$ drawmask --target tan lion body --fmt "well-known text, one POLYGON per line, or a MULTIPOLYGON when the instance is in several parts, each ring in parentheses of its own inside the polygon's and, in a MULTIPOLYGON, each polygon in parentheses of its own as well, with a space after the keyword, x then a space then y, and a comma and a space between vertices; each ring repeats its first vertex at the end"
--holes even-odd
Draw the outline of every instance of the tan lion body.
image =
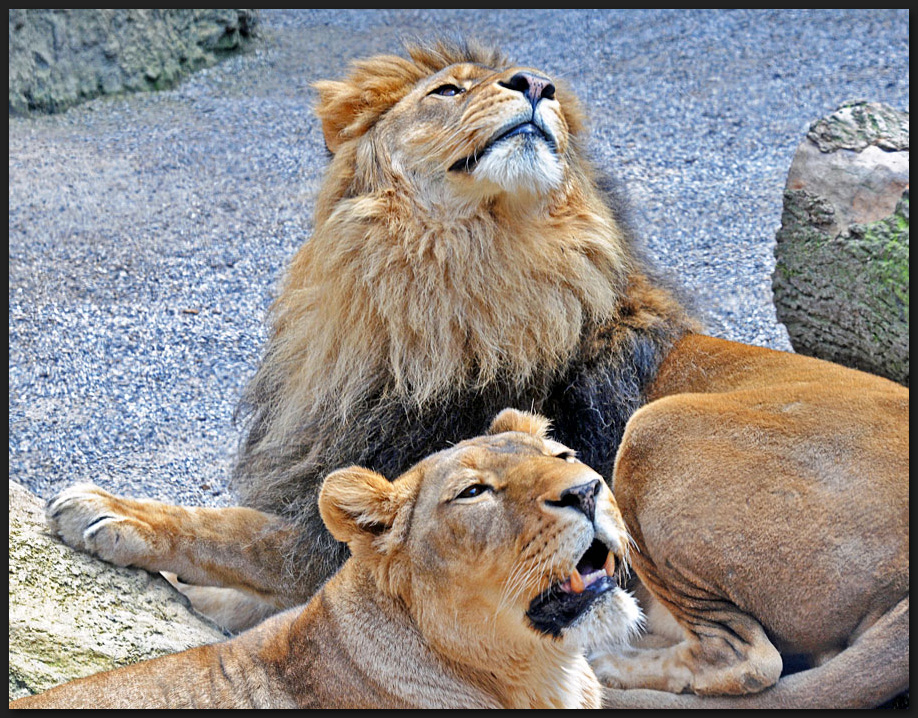
POLYGON ((593 647, 592 664, 607 688, 605 702, 615 706, 876 706, 908 687, 908 390, 883 379, 813 359, 703 336, 674 296, 652 277, 584 154, 583 120, 574 97, 539 70, 512 65, 493 52, 439 44, 411 50, 411 59, 384 56, 357 63, 345 80, 319 83, 318 113, 333 157, 316 207, 314 235, 294 259, 272 313, 272 331, 263 361, 246 397, 251 430, 235 475, 245 509, 178 508, 114 498, 95 489, 70 489, 49 506, 49 520, 66 542, 117 563, 176 573, 193 599, 239 630, 278 610, 306 602, 348 555, 343 543, 324 529, 317 506, 322 477, 343 466, 364 465, 387 476, 399 476, 422 457, 485 431, 492 417, 504 407, 536 411, 551 419, 553 436, 611 482, 637 546, 633 564, 649 595, 644 598, 652 635, 642 645, 593 647), (808 656, 814 667, 780 679, 784 653, 808 656))
MULTIPOLYGON (((333 473, 325 482, 320 505, 330 531, 350 545, 353 556, 307 605, 270 618, 234 639, 82 679, 12 704, 16 708, 87 707, 250 707, 271 708, 600 707, 601 689, 583 653, 592 634, 623 643, 638 629, 640 613, 632 597, 616 587, 604 594, 559 638, 534 630, 524 617, 531 600, 550 586, 567 578, 596 535, 622 560, 628 541, 617 507, 601 478, 585 465, 564 459, 570 450, 545 438, 545 420, 508 410, 496 418, 492 433, 432 456, 393 482, 369 470, 353 467, 333 473), (564 499, 587 485, 599 492, 589 513, 564 499), (479 496, 462 496, 469 487, 488 486, 479 496)), ((112 514, 137 513, 131 502, 96 491, 112 514)), ((148 501, 149 516, 172 509, 148 501)))
POLYGON ((812 684, 785 697, 778 689, 761 694, 758 705, 870 706, 879 704, 908 685, 909 508, 908 503, 908 391, 891 382, 819 360, 692 335, 678 344, 663 364, 647 404, 629 422, 616 465, 614 491, 637 547, 633 563, 643 582, 684 628, 683 640, 669 648, 610 655, 593 662, 599 676, 608 685, 717 695, 757 692, 776 683, 783 667, 780 654, 807 656, 822 669, 811 671, 812 684), (854 658, 852 648, 878 638, 886 643, 876 654, 854 658), (851 681, 865 682, 852 698, 851 681))

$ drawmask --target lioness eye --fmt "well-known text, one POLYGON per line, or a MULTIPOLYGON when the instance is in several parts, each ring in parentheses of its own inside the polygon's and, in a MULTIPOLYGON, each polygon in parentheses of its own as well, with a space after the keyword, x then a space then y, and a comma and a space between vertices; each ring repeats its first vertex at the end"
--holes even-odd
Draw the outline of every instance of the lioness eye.
POLYGON ((474 484, 467 487, 458 494, 454 497, 458 499, 467 498, 473 498, 492 490, 492 487, 486 484, 474 484))
POLYGON ((460 94, 465 91, 463 89, 453 84, 444 84, 436 88, 429 93, 444 96, 454 96, 460 94))
POLYGON ((566 451, 555 455, 555 457, 563 460, 569 463, 573 463, 577 462, 576 453, 572 451, 566 451))

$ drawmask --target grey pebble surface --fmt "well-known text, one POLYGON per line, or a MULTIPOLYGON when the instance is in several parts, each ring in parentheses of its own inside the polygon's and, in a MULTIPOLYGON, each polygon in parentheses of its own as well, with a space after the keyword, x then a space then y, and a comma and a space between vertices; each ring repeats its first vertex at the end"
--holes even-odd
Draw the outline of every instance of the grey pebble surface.
POLYGON ((264 317, 286 262, 310 234, 311 208, 327 160, 319 125, 312 113, 312 81, 341 76, 349 60, 377 52, 399 52, 402 39, 440 34, 493 41, 518 63, 540 67, 571 84, 591 116, 590 148, 600 166, 622 180, 632 203, 632 220, 651 258, 704 308, 710 334, 789 351, 787 334, 775 317, 771 296, 774 237, 780 223, 783 185, 796 147, 810 124, 852 98, 880 101, 906 111, 909 106, 909 12, 905 10, 529 10, 263 10, 257 49, 194 75, 171 91, 97 99, 56 116, 9 119, 9 477, 45 498, 73 483, 91 481, 115 492, 189 504, 228 505, 235 503, 227 482, 242 430, 232 422, 237 401, 258 360, 265 337, 264 317))

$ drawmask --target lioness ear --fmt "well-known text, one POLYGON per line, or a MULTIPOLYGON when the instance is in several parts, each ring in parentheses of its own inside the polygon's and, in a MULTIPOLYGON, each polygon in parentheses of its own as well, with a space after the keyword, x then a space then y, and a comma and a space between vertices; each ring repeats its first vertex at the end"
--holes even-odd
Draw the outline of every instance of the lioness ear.
POLYGON ((504 409, 494 419, 489 429, 488 434, 496 434, 509 431, 514 431, 528 433, 543 440, 547 438, 550 422, 547 418, 537 414, 511 409, 504 409))
POLYGON ((401 504, 399 493, 385 477, 371 470, 355 466, 338 470, 328 475, 323 483, 318 500, 320 515, 334 538, 352 545, 357 540, 374 538, 392 526, 401 504))
POLYGON ((415 83, 424 76, 423 70, 413 63, 397 56, 383 55, 352 63, 350 74, 345 81, 318 81, 312 86, 319 92, 319 101, 315 110, 322 123, 326 145, 333 154, 345 142, 363 134, 389 109, 411 91, 415 83))

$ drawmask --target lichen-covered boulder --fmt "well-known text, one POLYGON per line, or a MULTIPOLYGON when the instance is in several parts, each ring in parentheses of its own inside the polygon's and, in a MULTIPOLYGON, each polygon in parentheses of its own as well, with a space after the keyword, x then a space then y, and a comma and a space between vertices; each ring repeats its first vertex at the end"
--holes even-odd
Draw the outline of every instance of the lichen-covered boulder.
POLYGON ((172 588, 165 579, 134 569, 118 568, 65 546, 47 532, 42 502, 28 490, 11 480, 9 486, 9 699, 39 692, 66 681, 134 662, 225 639, 223 632, 194 612, 185 597, 172 588))
POLYGON ((788 175, 781 226, 776 238, 773 286, 777 317, 785 324, 794 350, 887 377, 904 384, 909 384, 909 179, 908 114, 878 103, 851 102, 813 125, 796 153, 788 175))

